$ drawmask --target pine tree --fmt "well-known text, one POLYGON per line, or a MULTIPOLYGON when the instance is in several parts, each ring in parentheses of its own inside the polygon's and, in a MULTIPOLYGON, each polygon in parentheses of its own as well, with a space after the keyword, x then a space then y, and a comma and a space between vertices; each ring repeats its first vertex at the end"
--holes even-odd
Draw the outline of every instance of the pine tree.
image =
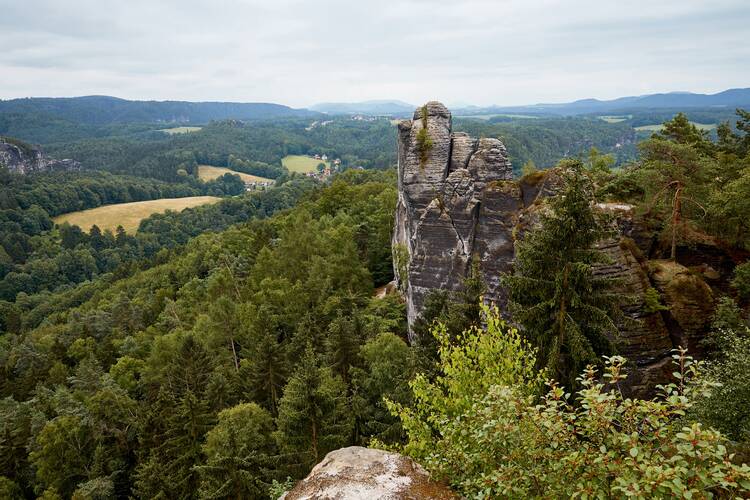
POLYGON ((199 398, 191 391, 187 391, 175 404, 172 415, 168 419, 165 432, 162 437, 161 444, 152 450, 147 460, 139 465, 136 475, 137 494, 144 498, 194 498, 198 487, 198 473, 194 467, 204 462, 202 448, 205 436, 213 424, 213 418, 208 408, 207 402, 199 398))
POLYGON ((284 394, 279 404, 279 414, 277 418, 278 437, 282 452, 293 461, 292 470, 298 473, 306 471, 329 451, 343 446, 350 442, 352 437, 352 420, 346 393, 346 386, 339 377, 334 376, 329 368, 320 368, 312 347, 308 348, 296 371, 285 388, 284 394))
POLYGON ((605 255, 591 247, 607 235, 607 222, 603 214, 593 209, 592 202, 592 186, 579 161, 566 161, 560 165, 565 184, 561 192, 549 200, 549 208, 540 214, 540 224, 531 230, 517 243, 514 274, 505 274, 501 279, 508 288, 510 305, 513 320, 521 324, 525 334, 540 350, 539 358, 557 379, 571 383, 586 363, 595 362, 598 355, 609 352, 610 348, 606 336, 617 332, 613 319, 617 312, 617 297, 609 291, 613 281, 593 276, 592 265, 606 261, 605 255))
POLYGON ((200 498, 266 498, 272 477, 273 456, 275 452, 275 444, 272 437, 273 419, 269 413, 254 403, 246 403, 222 411, 219 415, 217 425, 208 433, 203 450, 207 458, 206 464, 197 467, 201 479, 200 498))
POLYGON ((675 261, 677 245, 680 239, 686 239, 689 235, 688 222, 703 217, 706 213, 703 203, 706 196, 706 188, 709 184, 706 178, 706 157, 702 156, 696 146, 658 138, 654 138, 639 144, 644 159, 636 173, 645 188, 648 214, 657 216, 664 221, 664 229, 670 243, 670 258, 675 261))
POLYGON ((240 377, 244 384, 246 392, 252 399, 260 404, 274 415, 277 414, 279 401, 287 376, 286 349, 276 339, 274 333, 267 331, 257 333, 252 349, 243 350, 243 359, 240 365, 240 377))
POLYGON ((341 377, 344 383, 348 385, 349 379, 349 368, 357 364, 358 354, 362 341, 361 325, 359 320, 356 316, 350 317, 338 316, 329 325, 326 343, 329 363, 334 373, 341 377))

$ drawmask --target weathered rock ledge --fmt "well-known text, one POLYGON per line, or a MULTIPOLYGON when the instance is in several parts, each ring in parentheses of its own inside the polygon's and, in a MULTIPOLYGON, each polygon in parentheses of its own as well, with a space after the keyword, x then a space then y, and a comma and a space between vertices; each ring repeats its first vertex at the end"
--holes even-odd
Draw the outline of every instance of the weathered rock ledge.
POLYGON ((330 452, 310 473, 291 490, 283 495, 280 500, 368 500, 372 499, 393 500, 407 499, 442 500, 459 498, 445 486, 430 480, 429 475, 423 468, 410 459, 394 453, 360 447, 349 447, 330 452))

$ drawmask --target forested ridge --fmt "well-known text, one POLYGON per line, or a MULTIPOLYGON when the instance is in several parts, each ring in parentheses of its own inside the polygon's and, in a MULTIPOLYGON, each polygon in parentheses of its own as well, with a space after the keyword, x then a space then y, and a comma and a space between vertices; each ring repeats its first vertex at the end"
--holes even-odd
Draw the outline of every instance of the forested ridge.
POLYGON ((746 216, 750 170, 749 115, 740 111, 735 124, 720 127, 715 140, 678 114, 626 161, 590 148, 616 144, 628 128, 579 120, 513 124, 465 121, 456 128, 499 137, 526 155, 524 174, 531 178, 543 175, 534 167, 558 163, 562 191, 521 244, 517 272, 502 277, 510 291, 513 328, 495 310, 480 305, 484 284, 473 275, 460 293, 433 293, 408 342, 405 307, 398 293, 376 298, 373 291, 394 279, 391 236, 397 193, 393 126, 386 120, 356 123, 346 118, 305 130, 309 123, 294 119, 267 126, 234 122, 213 123, 198 132, 166 138, 159 132, 142 144, 128 137, 89 139, 50 146, 49 152, 78 159, 95 172, 4 178, 5 227, 29 237, 23 258, 7 260, 0 288, 0 494, 12 498, 275 498, 332 450, 354 444, 397 449, 413 457, 462 495, 483 498, 565 496, 744 496, 750 489, 747 461, 750 385, 747 381, 749 264, 738 264, 715 312, 704 365, 681 351, 675 352, 677 378, 650 401, 626 399, 618 389, 626 362, 603 340, 614 313, 603 284, 590 272, 599 257, 587 247, 610 229, 591 207, 603 201, 631 202, 658 236, 660 256, 678 261, 685 249, 711 242, 741 254, 750 249, 746 216), (209 188, 194 179, 194 168, 203 163, 279 174, 274 188, 230 197, 214 205, 148 217, 135 234, 49 224, 51 213, 69 206, 209 188), (279 163, 285 154, 332 154, 367 168, 343 170, 324 183, 286 173, 279 163))

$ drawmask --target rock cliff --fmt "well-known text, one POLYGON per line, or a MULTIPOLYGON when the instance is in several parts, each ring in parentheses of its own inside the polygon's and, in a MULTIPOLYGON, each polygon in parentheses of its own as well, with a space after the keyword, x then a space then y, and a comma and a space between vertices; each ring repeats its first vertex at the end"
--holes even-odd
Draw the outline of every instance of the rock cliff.
MULTIPOLYGON (((475 139, 451 130, 451 114, 441 103, 430 102, 415 112, 412 120, 400 123, 398 133, 398 175, 399 193, 393 239, 397 282, 406 299, 409 325, 413 324, 423 308, 426 296, 434 290, 458 291, 474 264, 488 288, 484 299, 504 309, 508 299, 499 282, 500 273, 512 270, 515 240, 534 223, 539 206, 560 188, 560 178, 555 169, 515 182, 506 149, 498 139, 489 138, 475 139)), ((680 264, 647 261, 654 241, 653 235, 638 223, 631 206, 622 204, 601 204, 598 208, 612 213, 618 229, 616 236, 598 244, 599 249, 608 255, 610 262, 595 269, 596 274, 617 278, 624 299, 621 306, 624 313, 618 338, 610 339, 631 362, 630 386, 634 394, 646 394, 658 383, 664 382, 671 372, 670 351, 678 345, 687 345, 696 352, 714 307, 712 291, 702 279, 680 264), (647 295, 653 287, 669 310, 662 311, 650 304, 647 295)))
POLYGON ((77 161, 68 159, 56 160, 48 157, 39 149, 35 147, 13 139, 0 137, 0 165, 4 165, 12 172, 24 174, 54 170, 78 170, 82 167, 77 161))

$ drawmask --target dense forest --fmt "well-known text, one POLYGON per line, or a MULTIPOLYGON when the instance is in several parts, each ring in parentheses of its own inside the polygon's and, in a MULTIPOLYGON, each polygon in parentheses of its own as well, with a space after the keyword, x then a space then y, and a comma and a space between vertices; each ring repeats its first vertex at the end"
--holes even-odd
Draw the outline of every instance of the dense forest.
MULTIPOLYGON (((375 295, 374 290, 394 279, 391 236, 396 198, 394 126, 387 120, 361 121, 339 118, 315 127, 298 118, 267 122, 214 122, 193 133, 173 136, 150 130, 49 142, 48 152, 82 161, 85 171, 22 177, 3 172, 3 277, 0 296, 0 496, 11 498, 275 498, 333 449, 355 444, 401 450, 466 497, 590 497, 745 496, 750 489, 749 446, 750 347, 746 312, 750 299, 750 263, 738 265, 717 309, 704 363, 676 351, 675 384, 664 386, 653 400, 631 400, 618 391, 625 361, 603 340, 615 313, 606 286, 591 272, 600 257, 588 248, 608 231, 607 222, 591 207, 602 201, 631 202, 659 235, 660 250, 667 259, 709 238, 739 253, 750 251, 747 221, 750 174, 750 115, 740 111, 736 124, 720 126, 714 139, 679 114, 639 146, 629 126, 590 119, 460 120, 455 127, 475 135, 500 136, 527 177, 541 175, 534 168, 558 164, 563 189, 519 246, 517 272, 501 277, 510 292, 512 323, 506 323, 494 309, 480 305, 484 284, 472 276, 460 293, 433 293, 408 342, 405 307, 398 294, 375 295), (212 187, 195 179, 195 166, 205 163, 276 178, 276 186, 266 191, 238 194, 213 205, 148 217, 134 234, 51 224, 50 216, 69 210, 128 200, 204 193, 212 187), (279 160, 286 154, 317 154, 340 157, 348 168, 323 183, 285 172, 279 160)), ((238 178, 229 176, 213 187, 236 185, 238 178)))

